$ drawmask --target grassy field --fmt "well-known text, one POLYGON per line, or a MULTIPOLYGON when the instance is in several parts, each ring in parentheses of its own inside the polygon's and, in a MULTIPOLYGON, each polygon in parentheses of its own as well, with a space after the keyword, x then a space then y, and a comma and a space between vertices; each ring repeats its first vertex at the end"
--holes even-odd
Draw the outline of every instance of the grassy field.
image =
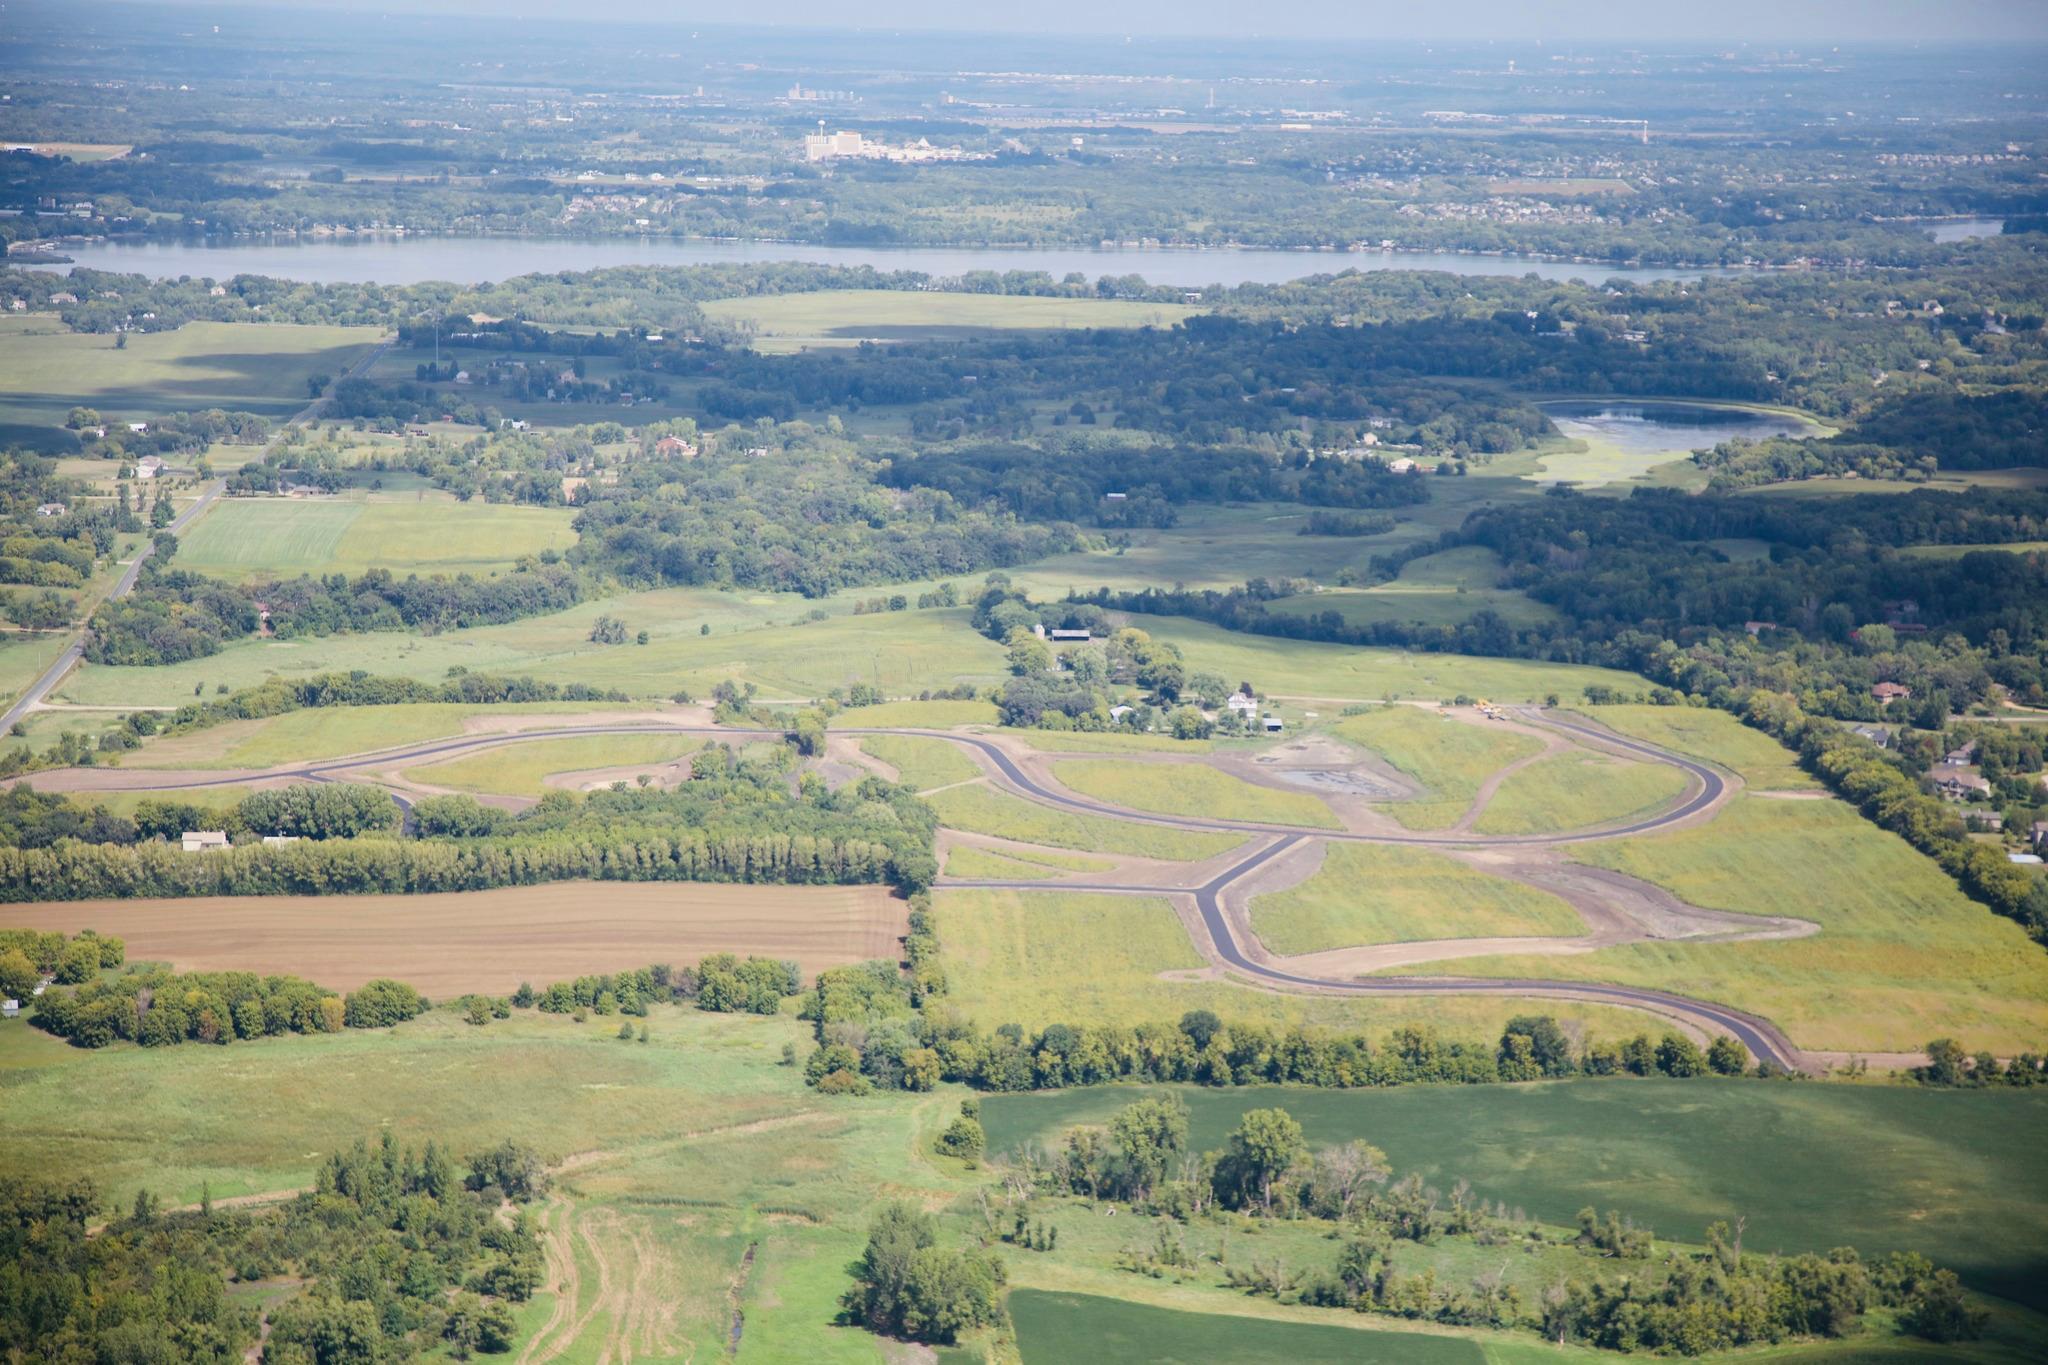
POLYGON ((1627 736, 1641 739, 1716 764, 1738 775, 1748 786, 1762 790, 1817 790, 1820 784, 1797 765, 1797 756, 1769 736, 1746 725, 1724 711, 1700 707, 1628 706, 1586 707, 1580 714, 1585 718, 1627 736))
POLYGON ((1249 906, 1252 926, 1271 952, 1290 955, 1368 944, 1474 937, 1577 934, 1585 925, 1569 905, 1553 895, 1471 868, 1451 856, 1425 849, 1352 844, 1330 844, 1319 872, 1293 888, 1254 897, 1249 906))
POLYGON ((1277 599, 1267 604, 1275 612, 1314 616, 1333 611, 1348 624, 1361 625, 1383 622, 1459 624, 1481 610, 1492 611, 1516 626, 1551 620, 1555 612, 1518 590, 1497 587, 1501 566, 1497 555, 1482 546, 1464 546, 1409 561, 1395 580, 1368 588, 1338 588, 1311 594, 1277 599))
POLYGON ((124 757, 124 768, 205 769, 261 768, 340 757, 463 734, 469 721, 502 722, 512 718, 595 713, 614 709, 619 704, 571 702, 481 706, 451 703, 410 703, 380 706, 316 708, 253 720, 231 722, 188 733, 147 741, 142 749, 124 757))
POLYGON ((393 632, 284 641, 247 641, 192 663, 150 668, 83 667, 66 680, 59 699, 91 704, 178 704, 192 697, 194 685, 248 687, 275 675, 294 677, 353 669, 439 681, 456 665, 477 672, 513 672, 562 683, 598 680, 636 696, 666 698, 681 689, 703 697, 719 680, 753 681, 767 699, 809 699, 854 682, 871 682, 897 694, 1003 677, 1003 649, 969 629, 966 609, 833 617, 802 622, 807 605, 794 595, 746 594, 671 588, 601 599, 555 614, 426 637, 393 632), (623 620, 630 632, 649 630, 650 645, 600 646, 587 640, 592 624, 601 613, 623 620))
POLYGON ((965 725, 996 724, 1000 713, 992 703, 974 700, 939 700, 929 701, 903 700, 841 710, 830 719, 829 728, 868 727, 948 728, 965 725))
POLYGON ((706 302, 702 308, 709 319, 751 328, 759 351, 788 352, 815 345, 851 345, 863 340, 919 340, 981 330, 1168 327, 1201 310, 1182 305, 1090 299, 922 291, 830 290, 813 292, 750 296, 706 302))
POLYGON ((1585 752, 1567 752, 1544 758, 1506 777, 1474 824, 1476 832, 1491 834, 1531 834, 1599 827, 1662 808, 1682 794, 1688 782, 1683 771, 1665 764, 1638 762, 1585 752))
MULTIPOLYGON (((441 1012, 390 1031, 361 1031, 205 1048, 80 1053, 13 1023, 0 1028, 0 1069, 8 1077, 10 1142, 0 1154, 0 1172, 92 1177, 121 1205, 146 1186, 170 1203, 308 1185, 327 1151, 386 1129, 413 1144, 432 1138, 464 1153, 510 1138, 531 1144, 552 1160, 577 1156, 545 1207, 575 1270, 560 1291, 568 1322, 538 1350, 573 1365, 609 1358, 715 1358, 724 1352, 736 1296, 754 1353, 773 1358, 880 1363, 876 1339, 832 1322, 834 1301, 864 1237, 867 1210, 885 1193, 943 1206, 973 1181, 914 1158, 939 1099, 824 1102, 776 1059, 785 1042, 808 1048, 809 1027, 796 1022, 656 1007, 647 1046, 616 1041, 616 1020, 520 1014, 479 1030, 441 1012), (518 1103, 507 1103, 506 1078, 517 1077, 518 1103), (750 1246, 751 1274, 738 1274, 750 1246)), ((552 1292, 522 1310, 522 1329, 536 1330, 556 1306, 552 1292)))
POLYGON ((982 775, 980 767, 956 745, 941 739, 906 736, 869 736, 859 742, 865 753, 897 769, 900 779, 921 791, 974 779, 982 775))
POLYGON ((1699 906, 1738 912, 1802 917, 1822 925, 1819 935, 1794 940, 1726 944, 1644 943, 1568 957, 1470 959, 1411 971, 1485 975, 1573 977, 1655 986, 1730 1004, 1771 1018, 1802 1047, 1848 1051, 1916 1051, 1934 1037, 1953 1036, 2004 1055, 2039 1046, 2048 1033, 2048 960, 2018 925, 1967 899, 1935 864, 1837 801, 1782 801, 1740 796, 1705 826, 1667 834, 1577 846, 1575 858, 1646 879, 1699 906))
POLYGON ((1193 832, 1134 822, 1061 812, 1008 795, 983 784, 951 788, 928 798, 943 824, 956 829, 1030 843, 1081 851, 1189 861, 1214 856, 1244 841, 1234 834, 1193 832))
POLYGON ((945 870, 948 876, 977 879, 1047 877, 1072 872, 1097 872, 1110 870, 1116 865, 1111 861, 1037 847, 1022 845, 997 849, 963 843, 954 845, 947 855, 945 870))
POLYGON ((1096 1295, 1018 1289, 1009 1296, 1009 1307, 1024 1365, 1093 1359, 1156 1365, 1284 1359, 1299 1365, 1464 1365, 1483 1365, 1493 1358, 1475 1342, 1464 1337, 1365 1329, 1323 1323, 1278 1322, 1262 1318, 1169 1310, 1096 1295))
POLYGON ((1281 791, 1254 784, 1198 762, 1178 763, 1120 761, 1112 759, 1076 759, 1053 764, 1055 778, 1073 791, 1119 806, 1158 813, 1235 819, 1262 823, 1334 829, 1342 826, 1327 804, 1307 793, 1281 791))
POLYGON ((231 499, 214 509, 180 542, 179 566, 232 580, 360 572, 383 567, 402 577, 408 573, 490 574, 511 569, 517 559, 549 550, 563 551, 575 543, 572 510, 475 503, 463 504, 440 494, 430 501, 389 501, 348 497, 325 499, 231 499))
POLYGON ((895 956, 906 924, 906 904, 881 888, 637 883, 558 883, 463 893, 313 897, 262 896, 37 903, 0 908, 0 924, 75 932, 85 927, 124 937, 134 960, 167 961, 184 970, 241 970, 290 973, 345 991, 382 975, 405 980, 435 999, 473 991, 508 995, 523 980, 540 983, 656 962, 690 963, 718 951, 798 960, 807 976, 829 966, 895 956))
POLYGON ((1327 644, 1237 633, 1183 618, 1132 615, 1130 623, 1183 647, 1189 672, 1212 672, 1230 680, 1249 680, 1259 692, 1326 702, 1364 702, 1393 699, 1445 700, 1462 693, 1503 702, 1541 700, 1546 694, 1577 695, 1586 685, 1598 683, 1632 692, 1645 689, 1648 683, 1632 674, 1594 667, 1327 644))
POLYGON ((1471 724, 1419 707, 1391 705, 1337 721, 1330 729, 1337 736, 1371 751, 1421 785, 1423 793, 1413 800, 1389 803, 1382 808, 1409 829, 1440 830, 1454 823, 1467 811, 1486 779, 1508 764, 1540 753, 1541 741, 1502 726, 1471 724))
POLYGON ((1213 751, 1215 744, 1211 739, 1180 740, 1165 734, 1127 732, 1048 731, 1024 728, 1005 728, 1002 734, 1040 752, 1088 754, 1149 753, 1200 754, 1213 751))
MULTIPOLYGON (((1178 1087, 1191 1114, 1190 1145, 1195 1150, 1217 1149, 1245 1109, 1278 1104, 1300 1121, 1312 1145, 1361 1138, 1385 1149, 1396 1173, 1418 1170, 1442 1189, 1466 1177, 1485 1198, 1505 1200, 1548 1222, 1567 1223, 1586 1205, 1619 1209, 1668 1238, 1692 1241, 1714 1220, 1747 1215, 1746 1245, 1753 1250, 1819 1251, 1852 1244, 1867 1256, 1895 1249, 1918 1250, 1966 1275, 1973 1284, 2036 1306, 2048 1305, 2048 1188, 2030 1136, 2048 1119, 2048 1094, 2034 1091, 1943 1093, 1906 1088, 1629 1079, 1465 1088, 1420 1086, 1373 1092, 1178 1087)), ((1115 1087, 987 1099, 982 1113, 992 1152, 1051 1138, 1069 1124, 1101 1122, 1141 1092, 1115 1087)))
POLYGON ((1225 1020, 1280 1028, 1300 1024, 1379 1031, 1412 1024, 1458 1038, 1494 1038, 1509 1017, 1537 1008, 1610 1037, 1641 1030, 1644 1017, 1626 1010, 1474 997, 1352 999, 1268 992, 1220 980, 1174 980, 1161 973, 1194 971, 1204 965, 1171 907, 1164 899, 1121 894, 947 889, 934 899, 951 996, 964 1013, 986 1028, 1013 1021, 1032 1028, 1059 1022, 1129 1026, 1144 1022, 1171 1022, 1190 1009, 1210 1008, 1225 1020))
POLYGON ((684 736, 614 734, 519 742, 438 763, 406 769, 406 778, 424 785, 463 792, 515 796, 539 796, 549 789, 548 777, 613 769, 622 770, 618 780, 632 780, 623 770, 642 766, 648 773, 696 751, 704 742, 700 738, 684 736))
POLYGON ((306 406, 308 375, 344 373, 381 334, 377 328, 194 322, 172 331, 125 334, 126 346, 117 347, 115 335, 72 333, 58 328, 46 335, 11 329, 0 331, 0 422, 59 428, 72 405, 92 405, 110 420, 150 419, 165 413, 218 407, 258 412, 279 419, 306 406))

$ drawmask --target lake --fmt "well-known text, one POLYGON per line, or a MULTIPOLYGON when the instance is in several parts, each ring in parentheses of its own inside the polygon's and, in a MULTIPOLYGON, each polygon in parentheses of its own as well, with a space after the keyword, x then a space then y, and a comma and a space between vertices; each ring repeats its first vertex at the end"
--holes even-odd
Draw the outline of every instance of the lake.
POLYGON ((1089 276, 1139 274, 1151 283, 1185 287, 1285 282, 1345 270, 1420 270, 1479 276, 1534 274, 1548 280, 1690 280, 1734 271, 1615 267, 1513 257, 1413 251, 1315 252, 1266 249, 1082 248, 899 248, 653 238, 581 240, 509 237, 382 236, 344 239, 246 239, 223 243, 187 242, 91 243, 59 247, 80 266, 160 277, 194 276, 221 279, 247 274, 315 283, 414 284, 437 279, 470 285, 533 273, 651 265, 681 266, 791 261, 956 276, 975 270, 1043 270, 1057 277, 1077 271, 1089 276))
POLYGON ((1814 434, 1818 428, 1803 419, 1764 410, 1667 401, 1598 400, 1545 402, 1538 404, 1566 438, 1585 442, 1586 452, 1545 456, 1536 479, 1545 482, 1569 481, 1594 486, 1644 477, 1651 468, 1736 438, 1759 439, 1773 436, 1814 434))

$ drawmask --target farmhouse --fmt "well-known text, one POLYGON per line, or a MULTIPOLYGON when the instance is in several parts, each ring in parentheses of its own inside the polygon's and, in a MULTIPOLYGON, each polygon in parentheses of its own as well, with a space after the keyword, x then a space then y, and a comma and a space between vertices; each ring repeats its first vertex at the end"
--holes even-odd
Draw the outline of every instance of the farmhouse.
POLYGON ((1912 688, 1893 682, 1888 681, 1878 683, 1871 688, 1871 696, 1881 702, 1908 699, 1912 696, 1912 688))
POLYGON ((1961 801, 1973 796, 1989 796, 1991 789, 1991 783, 1980 775, 1965 772, 1949 771, 1932 778, 1934 789, 1948 800, 1961 801))
POLYGON ((181 836, 181 847, 184 852, 204 852, 229 849, 230 845, 228 837, 224 831, 185 831, 181 836))
POLYGON ((136 478, 141 479, 151 479, 157 477, 163 469, 165 463, 161 457, 155 456, 144 456, 136 462, 136 478))
POLYGON ((1232 714, 1249 714, 1258 712, 1258 703, 1256 698, 1242 691, 1231 694, 1224 705, 1232 714))
POLYGON ((50 502, 39 505, 36 510, 36 516, 46 518, 64 515, 68 509, 61 503, 50 502))
POLYGON ((694 458, 699 451, 694 444, 672 435, 664 437, 655 444, 654 449, 657 454, 685 458, 694 458))

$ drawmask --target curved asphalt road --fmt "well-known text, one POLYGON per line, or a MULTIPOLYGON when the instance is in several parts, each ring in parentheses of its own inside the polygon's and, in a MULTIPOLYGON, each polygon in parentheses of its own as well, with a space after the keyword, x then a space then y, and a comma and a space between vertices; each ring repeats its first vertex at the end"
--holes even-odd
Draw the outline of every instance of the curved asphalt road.
MULTIPOLYGON (((1237 973, 1278 987, 1358 995, 1493 995, 1561 999, 1634 1008, 1706 1024, 1735 1036, 1758 1058, 1789 1070, 1803 1069, 1805 1059, 1782 1032, 1763 1019, 1707 1001, 1651 989, 1603 983, 1523 978, 1319 978, 1288 972, 1253 959, 1239 941, 1222 906, 1224 890, 1308 838, 1362 842, 1467 846, 1491 844, 1563 844, 1640 834, 1683 820, 1715 803, 1726 789, 1726 780, 1711 768, 1657 747, 1593 727, 1546 716, 1539 722, 1587 740, 1681 768, 1695 780, 1698 790, 1662 813, 1621 826, 1538 837, 1376 835, 1134 811, 1046 787, 1018 765, 1002 747, 980 736, 917 728, 855 727, 833 731, 841 736, 902 735, 943 739, 979 753, 1007 786, 1034 802, 1087 815, 1189 829, 1274 837, 1198 888, 1005 880, 950 882, 959 889, 1067 891, 1193 897, 1220 962, 1237 973)), ((265 777, 330 782, 363 768, 418 764, 505 744, 603 734, 681 734, 732 739, 777 739, 782 731, 638 723, 554 728, 458 737, 308 763, 295 768, 266 770, 265 777)), ((247 783, 247 773, 227 776, 167 781, 148 790, 187 790, 247 783)), ((409 813, 409 800, 393 795, 409 813)))

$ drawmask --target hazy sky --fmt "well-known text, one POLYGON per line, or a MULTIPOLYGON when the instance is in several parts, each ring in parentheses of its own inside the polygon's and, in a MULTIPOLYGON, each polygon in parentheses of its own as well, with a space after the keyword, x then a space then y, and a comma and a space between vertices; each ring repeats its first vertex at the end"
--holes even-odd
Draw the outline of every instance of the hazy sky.
POLYGON ((716 0, 240 0, 254 7, 275 10, 339 8, 368 13, 438 12, 715 24, 780 24, 840 28, 916 27, 971 31, 1168 35, 1243 34, 1371 39, 1559 41, 1678 39, 1734 43, 2001 40, 2048 41, 2048 0, 1642 0, 1291 0, 1262 4, 1238 0, 816 0, 757 0, 742 7, 716 0))

